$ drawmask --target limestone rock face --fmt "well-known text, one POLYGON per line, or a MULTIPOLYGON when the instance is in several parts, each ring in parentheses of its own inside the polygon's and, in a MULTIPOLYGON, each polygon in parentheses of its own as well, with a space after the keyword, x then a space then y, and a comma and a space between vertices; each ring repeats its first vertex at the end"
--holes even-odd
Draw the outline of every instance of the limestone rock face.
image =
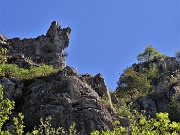
POLYGON ((32 129, 34 125, 39 125, 40 118, 44 119, 51 116, 51 123, 53 127, 57 127, 62 126, 67 130, 72 123, 76 123, 76 128, 80 135, 90 134, 91 131, 96 130, 112 130, 112 122, 110 114, 105 107, 101 102, 100 98, 96 91, 93 90, 86 82, 83 78, 75 73, 72 68, 66 67, 60 72, 50 76, 39 79, 35 79, 25 87, 24 93, 25 93, 23 98, 21 107, 22 111, 25 116, 25 123, 27 129, 32 129))

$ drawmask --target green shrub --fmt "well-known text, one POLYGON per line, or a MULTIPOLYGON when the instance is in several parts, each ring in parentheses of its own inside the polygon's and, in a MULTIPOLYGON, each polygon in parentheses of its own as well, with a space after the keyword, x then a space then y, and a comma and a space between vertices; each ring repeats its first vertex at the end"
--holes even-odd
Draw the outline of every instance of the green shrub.
POLYGON ((151 67, 147 70, 146 71, 145 73, 148 79, 149 80, 154 79, 152 78, 158 77, 158 73, 157 66, 156 64, 153 64, 149 66, 151 67))
POLYGON ((17 65, 13 64, 2 63, 1 65, 0 63, 0 76, 12 77, 16 77, 22 79, 31 79, 36 77, 45 76, 46 76, 50 74, 58 71, 59 70, 52 67, 53 66, 44 65, 37 67, 31 67, 30 69, 26 69, 17 67, 17 65))
POLYGON ((117 84, 118 84, 117 91, 118 95, 121 95, 121 93, 125 93, 122 95, 126 94, 124 95, 130 95, 132 100, 133 100, 133 99, 146 94, 151 87, 150 82, 148 79, 146 74, 139 73, 134 71, 135 70, 131 67, 132 68, 127 68, 122 75, 121 75, 117 84))
POLYGON ((2 130, 4 129, 2 128, 6 121, 9 120, 9 116, 11 113, 11 111, 14 107, 14 102, 9 100, 10 99, 4 99, 3 94, 3 88, 1 84, 0 86, 0 134, 3 135, 10 135, 10 132, 6 130, 2 130))
POLYGON ((130 135, 128 134, 135 135, 179 135, 180 133, 180 122, 177 122, 179 123, 173 121, 171 122, 168 116, 168 113, 163 113, 161 112, 156 114, 156 118, 145 117, 144 112, 140 113, 134 110, 135 111, 130 111, 130 107, 128 104, 128 107, 124 101, 119 109, 119 112, 120 118, 124 118, 125 117, 129 119, 129 125, 127 126, 122 126, 121 123, 117 122, 119 126, 118 126, 112 131, 97 131, 97 130, 92 132, 91 135, 130 135))

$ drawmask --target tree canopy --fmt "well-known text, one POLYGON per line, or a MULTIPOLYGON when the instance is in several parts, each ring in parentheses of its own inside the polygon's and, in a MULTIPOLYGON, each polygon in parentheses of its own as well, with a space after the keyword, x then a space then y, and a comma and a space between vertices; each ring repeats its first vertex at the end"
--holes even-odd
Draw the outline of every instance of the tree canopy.
POLYGON ((146 47, 143 53, 141 53, 137 56, 137 60, 140 62, 149 61, 155 58, 164 58, 164 60, 167 56, 162 54, 151 45, 150 45, 146 47))
POLYGON ((117 89, 124 92, 125 93, 126 93, 131 96, 132 99, 135 95, 142 95, 146 93, 151 87, 150 82, 145 74, 140 74, 142 73, 135 72, 133 68, 127 68, 122 75, 121 75, 117 84, 118 84, 118 88, 117 89))

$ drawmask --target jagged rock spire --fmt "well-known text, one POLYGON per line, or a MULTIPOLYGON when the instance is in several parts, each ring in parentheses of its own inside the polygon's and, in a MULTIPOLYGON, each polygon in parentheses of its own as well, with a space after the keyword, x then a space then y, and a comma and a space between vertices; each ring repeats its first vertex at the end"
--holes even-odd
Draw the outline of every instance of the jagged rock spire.
POLYGON ((61 27, 57 21, 53 21, 51 24, 51 25, 46 34, 47 37, 54 38, 54 36, 58 36, 55 34, 58 34, 59 30, 60 32, 61 27))
POLYGON ((46 36, 52 39, 52 43, 56 46, 56 51, 58 52, 62 52, 62 50, 64 50, 67 46, 68 48, 70 34, 71 30, 69 27, 65 28, 62 29, 61 27, 57 21, 53 21, 51 24, 51 25, 46 34, 46 36))
MULTIPOLYGON (((19 56, 23 55, 26 60, 27 58, 26 62, 30 60, 34 62, 32 63, 39 64, 43 64, 52 65, 56 67, 65 67, 66 65, 65 59, 64 55, 63 50, 68 47, 69 43, 69 39, 71 30, 68 26, 68 28, 61 28, 61 27, 57 21, 53 21, 50 26, 46 34, 46 36, 42 35, 37 37, 38 38, 28 38, 22 39, 18 38, 8 39, 7 40, 8 45, 10 45, 8 53, 10 53, 7 55, 11 55, 15 57, 18 55, 19 56)), ((7 45, 6 46, 4 45, 6 40, 3 36, 0 35, 0 44, 2 44, 0 47, 3 45, 6 47, 7 45)), ((19 67, 24 67, 24 64, 21 63, 23 62, 17 61, 13 63, 15 63, 21 66, 19 67)), ((25 67, 29 67, 29 65, 25 67)))

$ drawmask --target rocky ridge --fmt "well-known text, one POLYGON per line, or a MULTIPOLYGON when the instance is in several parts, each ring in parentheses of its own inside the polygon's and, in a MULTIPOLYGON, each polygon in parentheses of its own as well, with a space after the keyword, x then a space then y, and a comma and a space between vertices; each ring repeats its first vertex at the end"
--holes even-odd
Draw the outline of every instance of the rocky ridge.
MULTIPOLYGON (((80 75, 72 68, 66 65, 64 49, 68 47, 71 28, 62 28, 55 20, 51 25, 46 34, 33 39, 20 39, 18 38, 8 39, 1 35, 0 36, 0 49, 4 48, 8 48, 7 55, 9 63, 17 64, 19 67, 28 68, 32 66, 38 66, 42 64, 52 65, 53 66, 60 69, 58 73, 53 73, 48 76, 35 78, 30 80, 21 80, 16 78, 0 77, 0 84, 4 85, 5 94, 4 92, 5 97, 15 101, 16 106, 13 115, 17 114, 19 112, 23 112, 25 119, 24 119, 26 131, 29 131, 40 124, 40 119, 52 118, 50 122, 53 127, 63 127, 67 130, 71 124, 75 122, 77 131, 81 135, 87 135, 94 130, 113 130, 113 118, 117 116, 112 104, 117 105, 117 109, 121 104, 117 97, 115 92, 109 93, 104 79, 100 73, 94 76, 89 74, 80 75)), ((173 110, 169 105, 172 101, 174 97, 178 103, 180 102, 180 63, 174 57, 169 57, 165 60, 161 59, 155 59, 151 61, 131 65, 136 72, 142 73, 152 65, 157 64, 158 72, 162 77, 152 79, 151 83, 153 87, 152 92, 145 96, 139 98, 133 102, 133 107, 139 111, 142 110, 146 110, 147 115, 154 117, 157 112, 170 112, 170 118, 177 121, 180 121, 180 109, 179 103, 173 110)), ((124 119, 120 121, 122 125, 126 125, 127 121, 129 121, 124 119)))

